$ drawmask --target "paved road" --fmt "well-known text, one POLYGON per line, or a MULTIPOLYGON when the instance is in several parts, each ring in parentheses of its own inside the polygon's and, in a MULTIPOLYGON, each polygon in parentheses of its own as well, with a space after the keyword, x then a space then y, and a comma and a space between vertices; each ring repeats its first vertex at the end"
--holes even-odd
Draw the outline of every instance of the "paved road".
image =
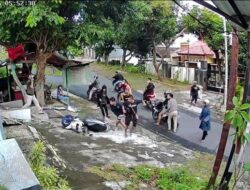
MULTIPOLYGON (((211 153, 215 153, 217 150, 221 133, 222 128, 222 124, 218 120, 212 119, 212 129, 204 142, 201 143, 200 140, 202 135, 202 131, 198 127, 200 123, 198 118, 198 114, 179 108, 179 122, 180 126, 177 133, 167 132, 166 126, 156 127, 152 119, 151 112, 147 109, 141 105, 138 108, 138 112, 140 117, 139 122, 143 127, 158 134, 175 141, 190 149, 195 150, 203 151, 211 153)), ((76 95, 86 98, 86 93, 89 83, 93 80, 94 72, 87 68, 85 68, 80 75, 74 76, 75 78, 69 85, 69 91, 76 95), (80 78, 83 77, 84 79, 80 78)), ((109 96, 117 96, 112 91, 113 88, 110 79, 103 76, 99 76, 100 81, 102 86, 104 83, 108 88, 109 96)), ((226 156, 228 156, 231 148, 232 141, 232 137, 229 135, 229 140, 226 149, 226 156)), ((57 84, 63 81, 59 78, 52 77, 54 78, 47 77, 47 81, 52 83, 52 79, 57 84)), ((245 159, 246 160, 250 161, 250 146, 248 146, 246 150, 245 159)), ((142 94, 134 91, 134 96, 139 99, 142 99, 142 94)), ((231 134, 234 132, 231 130, 231 134)))

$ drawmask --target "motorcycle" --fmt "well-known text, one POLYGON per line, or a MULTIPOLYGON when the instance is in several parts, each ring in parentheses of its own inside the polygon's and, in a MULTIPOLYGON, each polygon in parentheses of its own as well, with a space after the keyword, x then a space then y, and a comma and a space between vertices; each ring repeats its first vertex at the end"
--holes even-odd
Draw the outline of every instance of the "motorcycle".
POLYGON ((114 81, 112 82, 114 87, 114 91, 118 93, 121 91, 120 88, 121 83, 123 83, 123 81, 121 80, 117 80, 119 81, 114 81))
POLYGON ((90 131, 97 132, 105 132, 109 130, 110 128, 110 126, 106 123, 97 119, 91 118, 87 118, 83 120, 84 126, 88 128, 87 129, 90 131))
POLYGON ((61 122, 64 129, 72 130, 78 133, 87 133, 87 135, 89 131, 96 132, 105 132, 109 130, 110 130, 110 126, 106 123, 97 119, 92 118, 88 118, 81 120, 80 119, 76 117, 76 118, 70 115, 67 115, 63 117, 61 122))
MULTIPOLYGON (((166 102, 164 105, 164 102, 160 101, 156 102, 158 101, 156 101, 152 103, 152 117, 155 122, 157 121, 159 114, 164 108, 165 105, 166 107, 166 102)), ((167 126, 168 124, 167 125, 168 120, 168 116, 166 115, 167 116, 163 116, 163 119, 162 117, 161 122, 166 123, 167 126)), ((171 127, 173 130, 174 122, 172 118, 171 125, 171 127)), ((179 124, 177 120, 177 129, 179 126, 179 124)))
POLYGON ((153 109, 153 105, 156 100, 155 98, 156 98, 155 94, 154 93, 152 94, 144 92, 143 97, 144 102, 145 100, 146 106, 147 108, 151 110, 153 109))

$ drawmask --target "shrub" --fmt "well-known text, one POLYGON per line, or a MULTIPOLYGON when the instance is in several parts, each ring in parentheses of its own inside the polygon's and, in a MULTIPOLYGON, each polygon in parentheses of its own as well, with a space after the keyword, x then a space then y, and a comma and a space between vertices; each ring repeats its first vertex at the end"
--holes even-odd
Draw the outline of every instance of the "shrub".
POLYGON ((125 70, 130 73, 145 73, 145 66, 141 65, 136 65, 136 66, 128 64, 125 66, 125 70))
POLYGON ((41 185, 42 188, 44 189, 63 190, 70 190, 70 188, 68 182, 64 179, 59 176, 57 168, 45 166, 45 148, 44 144, 40 141, 35 144, 29 157, 30 164, 41 185))
POLYGON ((189 189, 196 190, 203 190, 205 187, 206 183, 202 180, 190 174, 188 171, 181 168, 177 168, 172 170, 162 169, 160 171, 160 176, 158 180, 157 181, 157 185, 160 189, 167 190, 171 189, 180 190, 191 190, 189 189))

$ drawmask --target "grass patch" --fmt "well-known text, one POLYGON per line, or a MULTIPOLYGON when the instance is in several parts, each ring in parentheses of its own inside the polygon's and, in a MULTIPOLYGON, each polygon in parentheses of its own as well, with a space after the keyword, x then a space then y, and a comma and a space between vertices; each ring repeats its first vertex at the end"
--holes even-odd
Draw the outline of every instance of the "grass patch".
POLYGON ((46 67, 45 74, 51 76, 62 76, 62 71, 54 67, 46 67))
POLYGON ((98 167, 94 167, 88 170, 102 177, 106 180, 113 181, 118 181, 124 179, 130 182, 124 189, 130 190, 139 189, 141 184, 146 184, 150 188, 155 188, 165 190, 202 190, 205 188, 206 182, 205 180, 199 177, 194 174, 190 174, 190 173, 187 169, 182 167, 164 168, 159 168, 146 165, 139 165, 134 167, 128 168, 124 166, 115 164, 111 166, 103 168, 98 167))
MULTIPOLYGON (((144 90, 145 86, 146 86, 147 78, 151 78, 155 81, 156 85, 158 84, 163 86, 165 88, 169 87, 169 88, 173 89, 182 90, 186 90, 190 88, 190 85, 186 84, 186 82, 180 82, 169 79, 163 79, 163 81, 158 80, 156 75, 145 73, 143 73, 142 68, 133 66, 128 66, 124 68, 123 72, 124 77, 129 81, 133 89, 138 90, 144 90)), ((122 70, 121 66, 115 65, 108 65, 101 63, 96 63, 94 64, 90 64, 90 67, 98 73, 100 73, 105 76, 111 78, 114 74, 116 70, 122 70)))
POLYGON ((2 185, 0 185, 0 190, 7 190, 7 188, 2 185))
MULTIPOLYGON (((57 67, 47 66, 45 70, 45 75, 54 76, 62 76, 62 71, 56 68, 57 67)), ((32 69, 36 70, 37 69, 37 65, 35 64, 33 64, 32 69)))
MULTIPOLYGON (((214 161, 214 155, 196 152, 194 159, 189 160, 183 165, 178 167, 174 166, 166 168, 159 168, 147 165, 140 165, 133 167, 127 167, 123 165, 119 164, 115 164, 110 166, 100 167, 94 166, 96 167, 89 168, 88 172, 94 173, 108 181, 115 181, 117 182, 125 180, 129 182, 125 189, 128 190, 136 190, 140 188, 140 184, 146 184, 150 189, 171 190, 204 190, 207 184, 209 178, 211 174, 214 161)), ((223 162, 217 179, 220 179, 223 173, 225 166, 225 162, 223 162)))

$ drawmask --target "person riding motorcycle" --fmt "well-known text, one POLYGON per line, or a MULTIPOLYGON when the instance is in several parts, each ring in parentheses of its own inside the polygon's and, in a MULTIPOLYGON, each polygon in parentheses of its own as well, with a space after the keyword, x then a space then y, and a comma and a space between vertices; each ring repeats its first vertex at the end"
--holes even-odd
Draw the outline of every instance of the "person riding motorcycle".
POLYGON ((124 80, 124 78, 122 74, 118 71, 116 71, 116 74, 112 77, 114 80, 113 79, 112 83, 114 87, 114 91, 119 92, 119 86, 124 80))
POLYGON ((94 76, 94 81, 90 84, 88 92, 89 92, 89 97, 88 97, 90 101, 92 98, 93 93, 97 91, 99 88, 99 83, 100 85, 98 78, 98 76, 94 76))
POLYGON ((118 99, 121 101, 125 101, 126 97, 130 96, 131 94, 132 96, 132 90, 127 80, 123 80, 125 81, 123 82, 119 85, 120 91, 118 95, 118 99))
POLYGON ((111 78, 115 79, 113 81, 113 85, 118 81, 123 81, 124 79, 123 75, 118 71, 116 71, 115 75, 111 78))
POLYGON ((168 99, 169 101, 168 96, 169 93, 168 92, 164 92, 164 100, 163 102, 159 102, 158 105, 155 106, 157 110, 152 110, 157 112, 157 116, 156 114, 157 117, 155 118, 157 121, 161 120, 164 116, 165 113, 166 115, 166 111, 168 107, 168 99))
POLYGON ((154 98, 155 98, 154 89, 155 89, 155 85, 153 83, 151 78, 148 78, 147 85, 145 90, 143 94, 143 100, 148 101, 149 101, 154 98))

